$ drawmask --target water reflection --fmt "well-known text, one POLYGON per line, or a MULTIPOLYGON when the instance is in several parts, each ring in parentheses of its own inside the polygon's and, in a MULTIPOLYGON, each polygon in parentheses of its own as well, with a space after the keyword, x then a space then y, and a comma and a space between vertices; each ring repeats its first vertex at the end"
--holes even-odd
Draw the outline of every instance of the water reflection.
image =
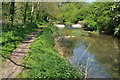
MULTIPOLYGON (((89 66, 90 64, 89 69, 87 72, 89 72, 87 78, 99 78, 97 77, 102 78, 106 78, 111 76, 106 72, 106 68, 100 65, 100 64, 95 58, 95 56, 88 51, 87 51, 81 59, 80 62, 82 65, 82 67, 85 71, 86 66, 87 68, 86 64, 88 60, 88 58, 92 60, 89 61, 89 66)), ((70 57, 70 59, 74 66, 76 66, 78 63, 79 59, 85 50, 86 49, 86 45, 85 47, 83 43, 82 45, 82 42, 77 42, 76 46, 77 45, 78 47, 78 45, 81 47, 74 48, 73 52, 74 56, 70 57)))
MULTIPOLYGON (((89 58, 93 61, 89 61, 90 63, 89 69, 88 71, 89 73, 87 77, 90 78, 105 78, 118 77, 118 60, 119 62, 118 58, 118 54, 119 50, 118 45, 118 40, 113 38, 109 36, 103 35, 99 35, 95 36, 90 34, 90 36, 88 33, 84 33, 84 35, 82 34, 81 36, 81 30, 77 29, 78 30, 70 29, 65 29, 61 31, 62 35, 62 36, 67 35, 73 35, 76 37, 71 39, 66 39, 70 41, 71 41, 71 45, 69 42, 69 46, 72 46, 72 48, 66 47, 71 50, 72 50, 73 55, 69 56, 69 60, 71 61, 74 66, 76 66, 79 62, 80 61, 81 65, 82 63, 82 67, 85 71, 85 67, 88 59, 89 58), (83 52, 85 51, 87 47, 91 42, 91 45, 83 56, 81 60, 79 60, 83 52)), ((66 55, 67 57, 67 52, 65 53, 66 55)), ((62 44, 63 46, 65 45, 63 44, 62 44)))
POLYGON ((67 39, 62 38, 58 40, 59 46, 59 47, 62 51, 64 54, 61 55, 65 57, 69 57, 73 56, 72 52, 73 54, 73 47, 74 49, 73 45, 74 46, 73 42, 67 39))

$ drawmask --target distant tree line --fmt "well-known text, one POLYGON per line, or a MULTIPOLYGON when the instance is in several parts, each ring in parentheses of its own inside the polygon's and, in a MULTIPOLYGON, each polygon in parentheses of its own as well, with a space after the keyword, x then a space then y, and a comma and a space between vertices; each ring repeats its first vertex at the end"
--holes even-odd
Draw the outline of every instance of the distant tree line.
POLYGON ((107 34, 110 34, 114 36, 120 36, 120 2, 101 2, 87 3, 82 2, 78 3, 70 3, 64 4, 61 8, 62 11, 64 15, 65 21, 69 22, 76 23, 79 21, 81 21, 85 22, 88 26, 88 28, 90 28, 101 33, 104 32, 107 34))
POLYGON ((82 21, 87 24, 88 28, 90 28, 101 33, 104 33, 102 32, 115 36, 119 36, 120 34, 120 2, 95 2, 91 3, 81 2, 57 2, 59 3, 53 2, 19 2, 15 2, 12 0, 13 2, 3 2, 2 5, 2 18, 3 24, 7 24, 10 28, 11 30, 13 26, 14 28, 14 24, 25 24, 29 22, 38 22, 42 23, 47 22, 58 21, 58 23, 63 23, 67 22, 72 23, 77 23, 78 21, 82 21))
POLYGON ((12 2, 2 2, 2 18, 3 24, 9 24, 7 25, 11 28, 14 27, 14 24, 24 24, 28 22, 41 22, 41 23, 45 21, 47 22, 48 21, 52 19, 56 19, 59 18, 60 12, 59 7, 58 9, 58 4, 60 3, 45 2, 32 2, 34 3, 30 2, 14 2, 16 0, 11 0, 12 2))

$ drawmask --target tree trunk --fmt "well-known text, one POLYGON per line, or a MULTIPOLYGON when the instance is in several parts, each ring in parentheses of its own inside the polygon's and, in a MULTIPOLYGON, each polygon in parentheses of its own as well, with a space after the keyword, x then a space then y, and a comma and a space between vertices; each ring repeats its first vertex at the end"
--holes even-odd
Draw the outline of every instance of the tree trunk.
POLYGON ((25 6, 24 17, 24 25, 26 22, 26 13, 28 5, 28 2, 26 2, 25 6))
MULTIPOLYGON (((39 7, 36 7, 36 20, 38 23, 39 11, 39 7)), ((39 1, 36 5, 38 6, 39 5, 39 1)))
POLYGON ((13 27, 13 21, 14 17, 13 19, 14 15, 14 10, 15 4, 15 0, 11 0, 10 9, 10 27, 13 27))
POLYGON ((32 4, 31 15, 31 24, 33 21, 33 10, 34 12, 33 2, 32 4))

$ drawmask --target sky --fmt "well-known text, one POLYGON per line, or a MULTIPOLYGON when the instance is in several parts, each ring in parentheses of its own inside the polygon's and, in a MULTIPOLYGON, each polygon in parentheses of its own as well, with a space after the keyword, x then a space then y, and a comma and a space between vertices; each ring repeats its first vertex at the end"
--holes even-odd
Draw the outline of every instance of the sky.
POLYGON ((96 0, 94 0, 86 0, 86 2, 92 2, 96 0))

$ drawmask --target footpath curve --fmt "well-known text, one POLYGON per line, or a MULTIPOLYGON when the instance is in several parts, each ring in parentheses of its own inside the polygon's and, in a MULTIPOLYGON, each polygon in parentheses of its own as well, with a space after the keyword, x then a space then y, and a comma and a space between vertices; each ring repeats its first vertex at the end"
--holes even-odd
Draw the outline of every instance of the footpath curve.
POLYGON ((30 51, 29 46, 30 48, 31 43, 35 41, 36 35, 37 37, 40 32, 40 30, 39 32, 40 27, 37 31, 32 33, 26 37, 26 40, 25 40, 21 43, 19 45, 12 53, 10 56, 10 59, 12 60, 7 59, 6 61, 2 63, 2 78, 16 78, 16 77, 19 73, 23 71, 23 68, 22 70, 21 66, 15 64, 23 64, 21 62, 24 57, 28 55, 26 53, 30 51), (16 63, 11 62, 11 60, 15 62, 16 63))

